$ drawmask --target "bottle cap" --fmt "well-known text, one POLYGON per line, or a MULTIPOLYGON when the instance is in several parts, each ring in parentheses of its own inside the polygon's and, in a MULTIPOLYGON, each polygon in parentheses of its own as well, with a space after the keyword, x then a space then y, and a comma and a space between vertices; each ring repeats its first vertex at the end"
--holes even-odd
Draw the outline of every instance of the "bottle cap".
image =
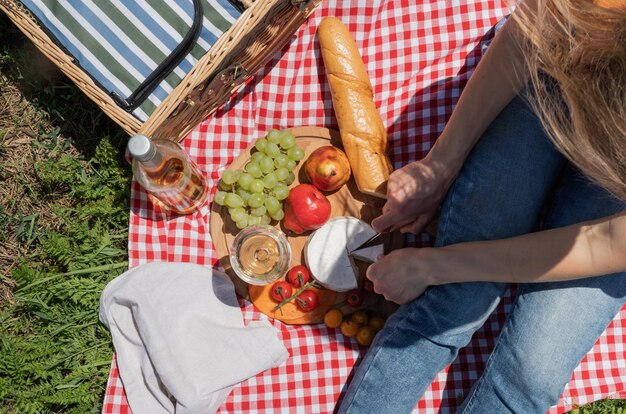
POLYGON ((148 137, 144 135, 138 134, 130 138, 127 145, 129 152, 131 156, 139 161, 146 161, 150 160, 155 157, 156 151, 156 147, 148 137))

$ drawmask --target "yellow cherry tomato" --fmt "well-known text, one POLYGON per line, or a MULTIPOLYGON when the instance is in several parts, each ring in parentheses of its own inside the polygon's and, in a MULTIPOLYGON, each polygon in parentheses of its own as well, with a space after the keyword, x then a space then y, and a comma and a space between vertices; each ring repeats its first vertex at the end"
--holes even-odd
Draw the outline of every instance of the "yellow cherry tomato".
POLYGON ((381 330, 383 327, 385 323, 385 319, 379 316, 373 316, 369 321, 368 326, 372 328, 373 329, 375 333, 381 330))
POLYGON ((343 335, 347 337, 354 337, 357 333, 359 329, 359 325, 349 320, 345 320, 340 324, 340 329, 343 335))
POLYGON ((369 326, 364 326, 360 327, 356 335, 356 341, 361 345, 365 346, 369 346, 372 342, 375 335, 375 333, 373 329, 369 326))
POLYGON ((368 324, 369 318, 365 311, 357 311, 351 315, 350 320, 360 325, 366 325, 368 324))
POLYGON ((327 327, 332 328, 338 328, 341 324, 343 320, 343 316, 342 312, 338 309, 332 309, 327 312, 326 313, 324 317, 324 322, 327 327))

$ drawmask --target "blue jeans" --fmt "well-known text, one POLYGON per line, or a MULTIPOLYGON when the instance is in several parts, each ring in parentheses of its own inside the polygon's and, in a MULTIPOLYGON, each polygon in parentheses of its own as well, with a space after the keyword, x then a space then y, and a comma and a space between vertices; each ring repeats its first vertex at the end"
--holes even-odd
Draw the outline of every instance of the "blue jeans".
MULTIPOLYGON (((625 205, 588 181, 557 152, 545 135, 538 121, 521 98, 515 98, 494 121, 473 150, 455 183, 451 188, 442 207, 436 240, 436 247, 466 241, 504 238, 524 234, 539 229, 553 228, 611 215, 624 210, 625 205)), ((573 371, 623 305, 626 298, 626 274, 619 274, 570 281, 519 285, 515 301, 482 375, 465 398, 458 413, 544 413, 557 402, 573 371)), ((396 413, 411 412, 436 375, 456 358, 459 349, 467 345, 475 331, 480 328, 498 304, 508 284, 478 282, 451 284, 429 287, 423 295, 403 306, 389 318, 358 366, 339 408, 340 413, 396 413)))

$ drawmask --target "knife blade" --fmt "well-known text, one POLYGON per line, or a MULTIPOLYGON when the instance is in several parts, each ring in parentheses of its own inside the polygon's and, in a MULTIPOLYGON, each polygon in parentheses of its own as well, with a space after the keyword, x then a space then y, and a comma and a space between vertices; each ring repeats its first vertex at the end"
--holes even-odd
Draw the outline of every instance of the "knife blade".
POLYGON ((395 232, 403 225, 396 225, 379 232, 349 252, 348 255, 351 256, 356 252, 360 250, 366 249, 370 247, 382 244, 384 245, 384 254, 388 254, 390 249, 392 248, 393 242, 395 238, 395 232), (389 240, 385 240, 387 235, 389 236, 389 240))
POLYGON ((372 237, 367 240, 360 245, 350 251, 349 254, 351 254, 358 250, 359 250, 374 246, 381 244, 385 243, 384 242, 383 235, 386 233, 381 232, 376 234, 372 237))

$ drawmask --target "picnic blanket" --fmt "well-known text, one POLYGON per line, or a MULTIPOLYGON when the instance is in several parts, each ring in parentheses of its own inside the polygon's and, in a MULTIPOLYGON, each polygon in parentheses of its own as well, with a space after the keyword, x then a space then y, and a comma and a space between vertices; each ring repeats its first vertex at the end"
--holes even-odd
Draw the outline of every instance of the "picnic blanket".
MULTIPOLYGON (((195 128, 183 142, 185 149, 207 172, 213 191, 222 172, 248 144, 272 128, 311 126, 337 128, 315 31, 324 16, 336 16, 346 24, 356 40, 374 87, 375 100, 388 130, 391 160, 396 168, 423 157, 441 132, 466 82, 481 56, 496 23, 509 12, 501 2, 488 0, 406 2, 377 0, 348 0, 340 2, 324 2, 298 32, 289 46, 282 51, 225 107, 195 128)), ((262 373, 236 386, 218 412, 227 413, 256 413, 268 412, 331 413, 365 350, 353 339, 323 325, 291 326, 273 322, 290 354, 285 364, 262 373)), ((217 258, 209 233, 209 204, 193 215, 182 217, 167 215, 152 206, 144 192, 133 183, 129 249, 131 267, 152 261, 179 261, 217 267, 217 258)), ((626 340, 626 311, 624 307, 577 368, 557 404, 548 412, 560 413, 601 398, 619 397, 626 383, 626 362, 623 357, 626 340)), ((513 296, 509 292, 483 327, 453 363, 439 374, 416 407, 418 413, 452 413, 481 373, 511 305, 513 296)), ((104 400, 103 414, 130 413, 114 358, 104 400)), ((239 300, 246 322, 266 318, 249 303, 239 300)), ((431 243, 427 238, 415 241, 422 245, 431 243)))

